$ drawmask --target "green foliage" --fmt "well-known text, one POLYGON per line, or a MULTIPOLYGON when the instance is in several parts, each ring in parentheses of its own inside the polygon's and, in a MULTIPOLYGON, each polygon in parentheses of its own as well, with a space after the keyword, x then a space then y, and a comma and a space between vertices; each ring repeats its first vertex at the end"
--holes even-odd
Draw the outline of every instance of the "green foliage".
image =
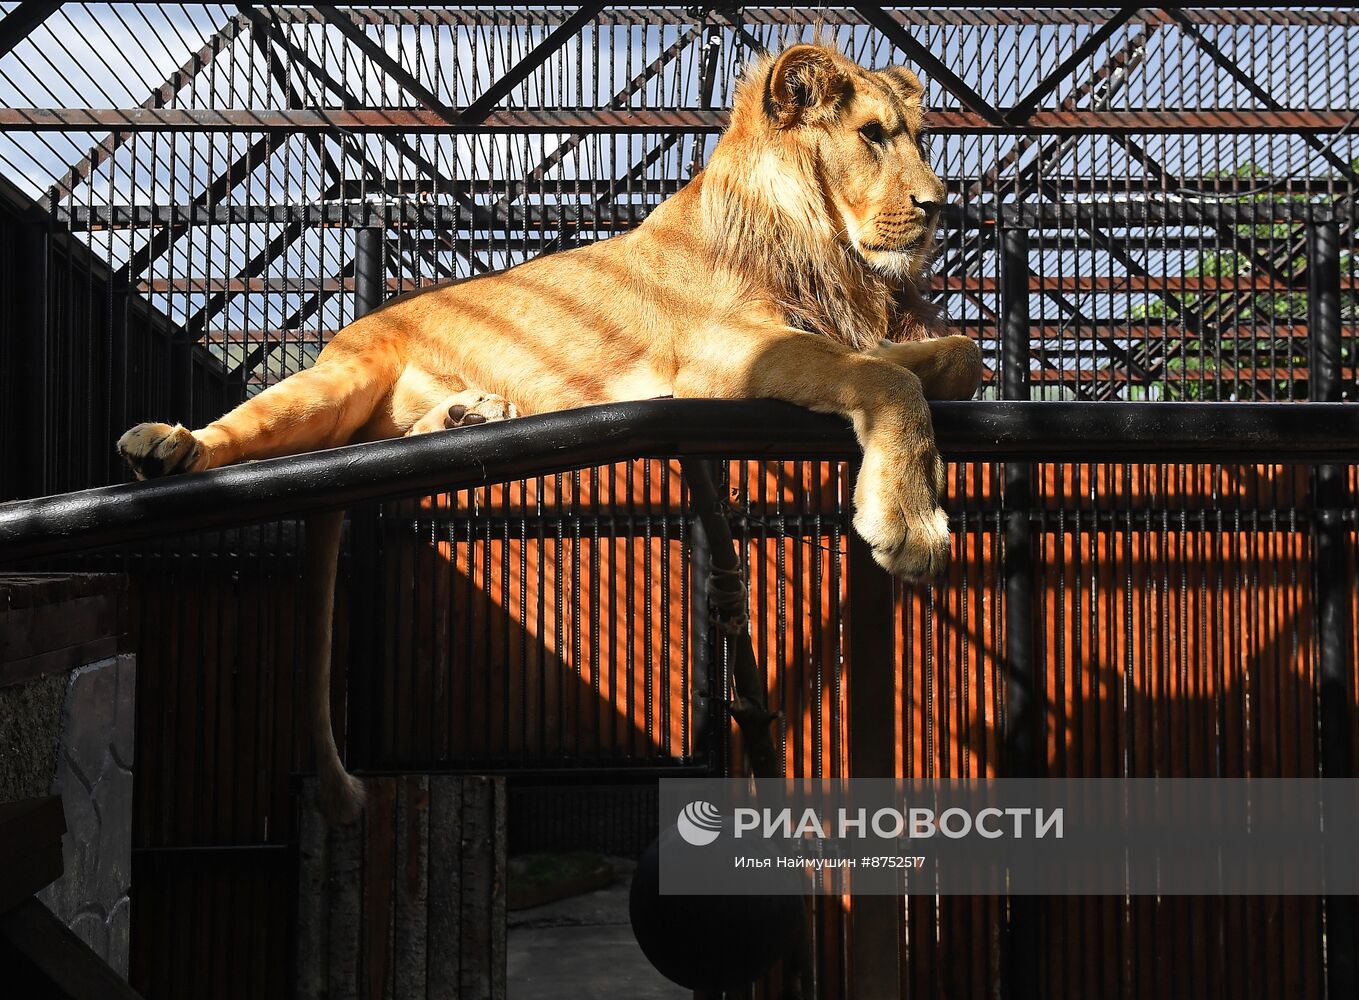
MULTIPOLYGON (((1235 250, 1204 250, 1184 272, 1184 276, 1223 279, 1221 291, 1154 294, 1129 312, 1130 321, 1147 320, 1178 324, 1183 337, 1175 346, 1177 351, 1155 373, 1161 377, 1130 389, 1130 397, 1171 399, 1254 398, 1260 384, 1253 378, 1239 380, 1236 373, 1268 368, 1286 375, 1273 386, 1276 398, 1289 398, 1294 391, 1286 370, 1307 367, 1306 338, 1290 336, 1286 330, 1271 337, 1272 327, 1306 324, 1309 302, 1305 291, 1235 291, 1230 278, 1251 276, 1259 267, 1249 254, 1235 250), (1220 324, 1225 334, 1212 336, 1220 324)), ((1305 245, 1305 231, 1301 222, 1232 226, 1232 233, 1246 246, 1253 244, 1259 258, 1271 261, 1277 274, 1302 278, 1307 260, 1299 250, 1305 245)), ((1248 161, 1232 170, 1212 171, 1207 177, 1240 180, 1258 179, 1261 184, 1236 196, 1213 197, 1217 205, 1310 200, 1307 194, 1286 194, 1268 188, 1269 173, 1248 161)), ((1359 298, 1347 281, 1341 295, 1342 321, 1359 320, 1359 298)), ((1345 251, 1341 259, 1341 275, 1359 275, 1359 256, 1345 251)), ((1344 360, 1354 359, 1356 345, 1351 338, 1341 348, 1344 360)))

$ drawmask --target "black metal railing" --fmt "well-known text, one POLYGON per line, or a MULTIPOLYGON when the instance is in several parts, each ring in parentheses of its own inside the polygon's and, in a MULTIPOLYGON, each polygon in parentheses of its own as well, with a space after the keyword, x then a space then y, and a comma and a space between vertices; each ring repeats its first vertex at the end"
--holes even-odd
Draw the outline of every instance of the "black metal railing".
MULTIPOLYGON (((469 433, 422 435, 231 466, 203 473, 0 504, 0 558, 7 562, 255 522, 380 499, 419 496, 568 471, 632 458, 693 456, 771 460, 820 460, 853 458, 857 448, 847 422, 774 401, 653 400, 582 408, 489 425, 469 433)), ((960 461, 1035 461, 1223 463, 1242 462, 1345 463, 1359 457, 1359 408, 1337 403, 1302 406, 1237 403, 1102 404, 1007 402, 931 403, 938 444, 945 457, 960 461)))

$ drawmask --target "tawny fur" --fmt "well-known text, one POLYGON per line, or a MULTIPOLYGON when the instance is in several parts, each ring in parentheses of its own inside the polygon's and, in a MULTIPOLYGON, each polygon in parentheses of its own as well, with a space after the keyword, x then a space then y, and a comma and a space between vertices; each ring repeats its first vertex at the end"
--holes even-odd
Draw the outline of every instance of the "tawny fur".
MULTIPOLYGON (((830 48, 797 46, 751 66, 737 92, 731 122, 704 170, 632 232, 487 276, 400 296, 339 332, 311 369, 291 376, 201 430, 143 423, 123 436, 118 446, 139 476, 186 471, 524 414, 664 395, 780 399, 850 418, 865 452, 855 495, 855 525, 884 567, 909 579, 935 575, 945 564, 950 540, 938 499, 944 479, 924 398, 969 398, 981 379, 980 355, 968 338, 939 336, 939 318, 917 290, 928 269, 943 188, 923 157, 921 84, 907 69, 867 72, 830 48)), ((312 610, 308 689, 324 809, 332 820, 351 820, 362 808, 361 785, 343 770, 331 732, 328 695, 330 615, 339 532, 335 517, 312 520, 307 588, 312 610)))

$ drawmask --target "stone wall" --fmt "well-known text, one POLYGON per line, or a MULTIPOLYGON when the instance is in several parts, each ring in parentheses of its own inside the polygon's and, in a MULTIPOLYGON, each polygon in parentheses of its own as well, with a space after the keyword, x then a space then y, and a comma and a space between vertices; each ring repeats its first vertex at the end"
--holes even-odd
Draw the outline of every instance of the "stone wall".
POLYGON ((63 574, 0 578, 0 802, 56 793, 62 797, 67 829, 63 842, 64 874, 38 897, 120 975, 127 977, 131 856, 135 682, 135 661, 122 640, 123 579, 119 577, 63 574))
POLYGON ((60 749, 51 793, 62 796, 68 830, 63 839, 64 874, 38 897, 119 974, 127 977, 131 866, 133 723, 135 696, 135 659, 127 653, 76 669, 70 676, 62 719, 60 749))

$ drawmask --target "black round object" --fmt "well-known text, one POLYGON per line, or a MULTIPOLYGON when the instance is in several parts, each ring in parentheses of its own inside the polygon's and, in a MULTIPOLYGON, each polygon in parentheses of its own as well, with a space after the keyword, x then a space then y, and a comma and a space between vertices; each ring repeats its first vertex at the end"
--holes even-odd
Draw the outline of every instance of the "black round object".
POLYGON ((716 991, 742 989, 761 977, 783 955, 799 930, 803 904, 800 896, 720 896, 660 895, 659 888, 659 853, 661 841, 679 836, 673 826, 650 844, 639 861, 630 890, 630 917, 634 935, 647 958, 660 973, 679 985, 693 990, 716 991))

